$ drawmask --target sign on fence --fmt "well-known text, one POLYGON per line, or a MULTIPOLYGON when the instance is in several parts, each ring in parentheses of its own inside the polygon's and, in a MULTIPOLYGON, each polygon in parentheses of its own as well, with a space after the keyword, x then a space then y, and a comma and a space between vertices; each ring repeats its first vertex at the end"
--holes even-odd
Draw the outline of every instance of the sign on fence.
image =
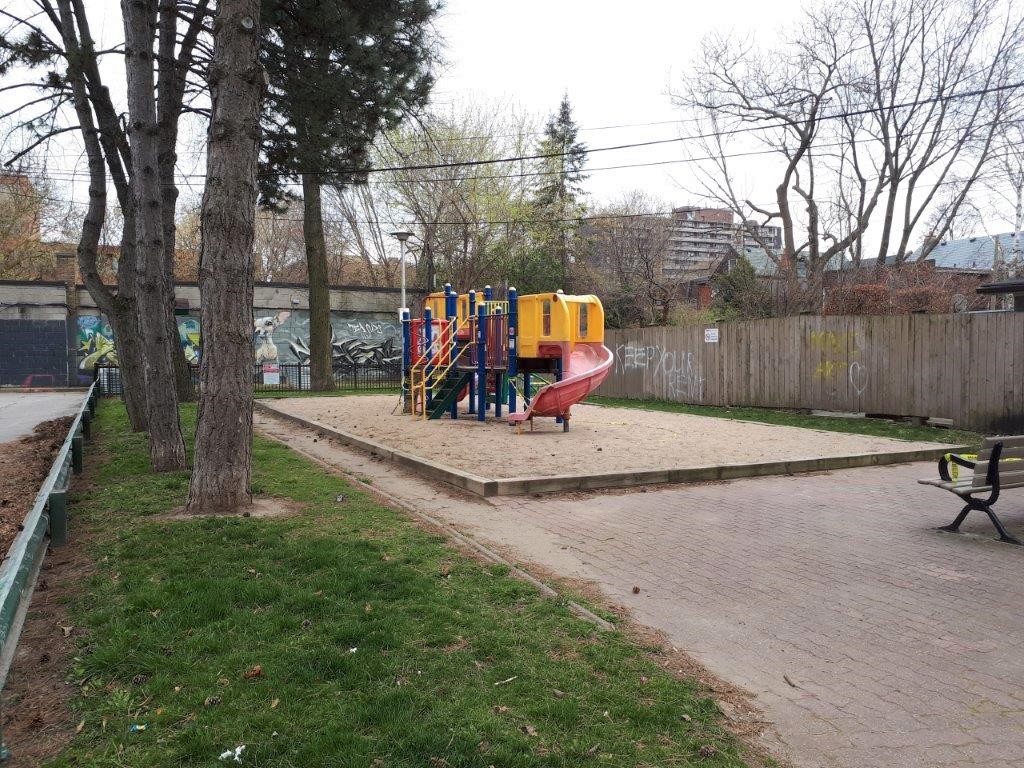
POLYGON ((275 386, 280 384, 280 366, 276 363, 262 363, 263 385, 271 385, 275 386))
POLYGON ((705 343, 719 343, 719 332, 718 328, 705 328, 704 333, 704 339, 705 343))

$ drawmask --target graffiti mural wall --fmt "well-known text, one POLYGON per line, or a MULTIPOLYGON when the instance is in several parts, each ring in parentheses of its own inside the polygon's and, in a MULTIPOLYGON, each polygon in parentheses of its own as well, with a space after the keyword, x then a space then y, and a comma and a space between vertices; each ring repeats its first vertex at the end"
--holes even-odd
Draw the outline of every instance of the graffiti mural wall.
MULTIPOLYGON (((379 315, 332 313, 332 349, 335 368, 341 369, 357 366, 378 365, 401 361, 401 330, 395 318, 379 315)), ((309 357, 309 314, 304 310, 255 309, 253 335, 255 362, 306 363, 309 357)), ((78 319, 79 370, 91 372, 97 364, 117 365, 117 354, 112 330, 104 317, 97 315, 80 315, 78 319)), ((201 353, 201 331, 199 318, 191 316, 177 317, 180 338, 188 361, 197 364, 201 353)))
MULTIPOLYGON (((399 362, 401 358, 401 330, 396 319, 390 316, 369 315, 347 316, 341 313, 332 313, 332 351, 335 368, 342 368, 399 362)), ((254 310, 254 330, 255 358, 257 362, 276 361, 283 363, 307 363, 309 358, 309 315, 307 311, 258 310, 254 310)))

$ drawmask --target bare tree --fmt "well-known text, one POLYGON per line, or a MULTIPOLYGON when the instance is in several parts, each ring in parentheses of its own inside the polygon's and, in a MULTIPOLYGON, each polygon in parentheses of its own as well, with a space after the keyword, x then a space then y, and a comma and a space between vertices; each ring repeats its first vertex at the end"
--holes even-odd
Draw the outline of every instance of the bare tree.
MULTIPOLYGON (((34 91, 37 98, 26 98, 15 111, 20 122, 34 132, 34 140, 8 160, 9 164, 57 136, 74 132, 81 136, 89 164, 90 194, 85 231, 79 239, 79 269, 88 290, 111 324, 117 340, 128 412, 135 429, 148 427, 151 393, 161 414, 154 435, 169 431, 171 444, 178 444, 164 394, 168 381, 175 382, 173 362, 182 360, 174 319, 171 286, 173 243, 166 236, 168 221, 173 227, 173 166, 176 125, 189 90, 182 84, 196 67, 199 39, 205 32, 207 0, 191 3, 166 0, 131 3, 124 20, 132 39, 109 50, 97 51, 83 0, 35 0, 36 12, 3 14, 9 24, 0 37, 0 73, 10 74, 49 66, 44 77, 5 84, 5 91, 34 91), (116 286, 104 285, 97 262, 95 229, 103 233, 106 212, 93 203, 106 204, 106 180, 112 181, 123 217, 116 286), (163 252, 159 278, 147 272, 146 260, 137 264, 136 249, 140 227, 149 234, 153 228, 150 216, 140 225, 136 201, 140 197, 159 206, 157 213, 166 231, 156 241, 163 252), (129 85, 130 111, 146 109, 125 123, 102 74, 101 58, 112 55, 124 58, 133 83, 129 85), (171 348, 172 378, 161 381, 146 377, 143 359, 153 346, 142 342, 143 335, 162 338, 171 348), (156 131, 156 155, 147 137, 136 152, 127 135, 143 124, 156 131), (150 327, 160 318, 165 329, 148 333, 140 323, 140 296, 150 327), (134 178, 143 167, 155 175, 155 183, 134 178), (143 103, 143 97, 159 101, 151 109, 143 103), (146 276, 145 288, 136 282, 140 272, 146 276), (143 93, 146 82, 154 87, 147 95, 143 93), (168 198, 172 212, 165 216, 168 198), (144 166, 135 166, 136 154, 144 166), (154 74, 154 65, 165 67, 154 74)), ((183 466, 183 452, 176 448, 159 451, 170 456, 169 464, 158 456, 160 464, 183 466)), ((155 251, 151 244, 143 243, 147 258, 155 251)))
MULTIPOLYGON (((700 118, 698 180, 704 195, 727 206, 745 221, 758 216, 782 226, 783 250, 774 258, 784 273, 802 260, 808 283, 816 284, 823 270, 847 257, 860 261, 869 224, 879 230, 877 255, 884 257, 894 249, 899 260, 905 259, 916 234, 928 219, 935 225, 921 258, 948 232, 997 153, 999 126, 1019 117, 1022 95, 1019 83, 1022 20, 1007 0, 923 0, 843 0, 806 10, 802 24, 769 52, 730 38, 709 38, 675 101, 700 118), (739 187, 744 162, 738 159, 753 146, 777 156, 772 206, 752 202, 750 192, 739 187)), ((772 254, 750 226, 749 236, 772 254)))
POLYGON ((705 41, 696 67, 675 96, 676 103, 699 117, 697 142, 707 162, 697 167, 705 195, 732 210, 746 225, 746 234, 770 256, 784 279, 796 280, 798 260, 804 261, 809 278, 817 281, 826 267, 837 255, 844 254, 865 230, 886 182, 884 173, 867 185, 855 177, 861 161, 843 150, 849 146, 851 127, 830 121, 831 112, 842 102, 847 84, 843 74, 848 70, 855 45, 845 16, 832 6, 808 12, 800 25, 777 50, 761 51, 747 42, 724 37, 711 37, 705 41), (773 205, 756 204, 737 187, 732 154, 736 137, 746 137, 778 157, 773 205), (853 176, 859 190, 855 205, 837 206, 832 196, 834 185, 846 182, 853 176), (777 223, 782 229, 783 251, 776 255, 755 221, 757 216, 762 224, 777 223), (794 204, 802 204, 802 216, 794 204))
POLYGON ((1017 272, 1024 258, 1024 244, 1021 239, 1024 226, 1024 120, 1005 122, 1001 127, 998 145, 992 163, 983 179, 990 203, 986 212, 994 219, 1007 222, 1012 228, 1012 243, 1008 253, 1003 254, 1006 261, 1013 266, 1012 272, 1017 272))
POLYGON ((251 504, 252 383, 253 349, 251 342, 253 286, 252 271, 260 106, 263 90, 263 70, 259 64, 260 0, 219 0, 211 74, 212 108, 208 136, 207 182, 203 200, 200 281, 202 312, 203 346, 200 369, 200 396, 196 443, 196 459, 189 487, 187 507, 188 512, 232 511, 251 504))
POLYGON ((51 216, 56 206, 49 199, 52 187, 43 176, 24 168, 14 173, 0 174, 0 279, 39 279, 52 262, 52 252, 42 241, 43 222, 51 216))
POLYGON ((683 298, 686 284, 694 275, 676 272, 667 258, 672 226, 671 219, 661 214, 666 208, 666 204, 638 191, 627 193, 620 201, 596 212, 587 227, 587 246, 583 262, 587 269, 589 281, 601 294, 611 320, 619 325, 667 324, 671 322, 673 312, 683 298))
MULTIPOLYGON (((441 280, 449 281, 463 291, 491 280, 496 272, 506 272, 511 252, 526 247, 526 222, 530 217, 528 198, 530 174, 525 162, 494 169, 484 166, 414 169, 375 174, 368 185, 347 190, 336 200, 335 209, 348 221, 352 242, 371 274, 383 280, 392 280, 399 265, 386 232, 411 224, 416 238, 410 243, 421 285, 430 290, 441 280)), ((533 130, 532 121, 508 106, 468 103, 418 119, 384 135, 375 146, 375 163, 381 166, 433 165, 528 154, 533 130)))
POLYGON ((859 69, 865 74, 852 83, 869 96, 871 108, 867 128, 888 179, 878 252, 881 264, 894 244, 897 263, 907 258, 915 229, 931 214, 930 236, 917 256, 924 259, 954 224, 960 210, 992 155, 1000 125, 1020 113, 1021 97, 1011 86, 1019 79, 1021 20, 1002 0, 980 0, 968 4, 953 0, 927 0, 911 3, 904 0, 860 0, 850 6, 863 44, 859 69))

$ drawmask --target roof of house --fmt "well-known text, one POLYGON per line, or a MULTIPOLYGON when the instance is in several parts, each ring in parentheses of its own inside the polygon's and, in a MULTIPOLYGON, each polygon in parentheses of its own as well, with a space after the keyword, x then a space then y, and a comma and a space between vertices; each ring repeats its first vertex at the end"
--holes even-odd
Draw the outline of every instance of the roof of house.
MULTIPOLYGON (((762 247, 755 245, 745 245, 741 250, 742 254, 754 269, 756 274, 763 277, 772 277, 778 272, 777 253, 773 259, 762 247)), ((796 267, 798 276, 803 277, 806 273, 806 252, 802 251, 798 254, 796 267)), ((825 269, 837 269, 842 257, 837 255, 831 258, 825 269)))
MULTIPOLYGON (((1004 260, 1013 260, 1015 255, 1018 260, 1024 252, 1024 238, 1018 233, 1006 233, 993 236, 981 236, 940 242, 923 260, 933 262, 937 268, 964 271, 988 272, 992 270, 996 251, 996 243, 998 242, 1004 260)), ((909 257, 909 261, 917 261, 922 248, 918 247, 909 257)))

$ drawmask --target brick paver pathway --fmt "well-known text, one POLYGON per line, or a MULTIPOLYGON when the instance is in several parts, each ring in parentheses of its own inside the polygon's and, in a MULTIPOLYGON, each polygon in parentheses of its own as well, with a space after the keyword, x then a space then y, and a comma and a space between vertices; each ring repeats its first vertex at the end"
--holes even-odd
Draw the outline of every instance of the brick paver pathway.
MULTIPOLYGON (((954 496, 913 482, 934 472, 932 465, 881 467, 810 476, 766 478, 615 494, 480 500, 452 493, 361 454, 258 418, 267 428, 361 476, 370 477, 374 484, 525 562, 535 562, 562 575, 595 581, 610 599, 629 607, 640 621, 665 631, 675 646, 690 653, 718 675, 749 690, 772 721, 796 765, 852 767, 1024 766, 1024 549, 996 542, 984 517, 964 525, 970 535, 952 536, 933 530, 953 517, 958 507, 954 496)), ((1024 492, 1008 492, 1000 506, 1010 531, 1024 536, 1024 492)))

